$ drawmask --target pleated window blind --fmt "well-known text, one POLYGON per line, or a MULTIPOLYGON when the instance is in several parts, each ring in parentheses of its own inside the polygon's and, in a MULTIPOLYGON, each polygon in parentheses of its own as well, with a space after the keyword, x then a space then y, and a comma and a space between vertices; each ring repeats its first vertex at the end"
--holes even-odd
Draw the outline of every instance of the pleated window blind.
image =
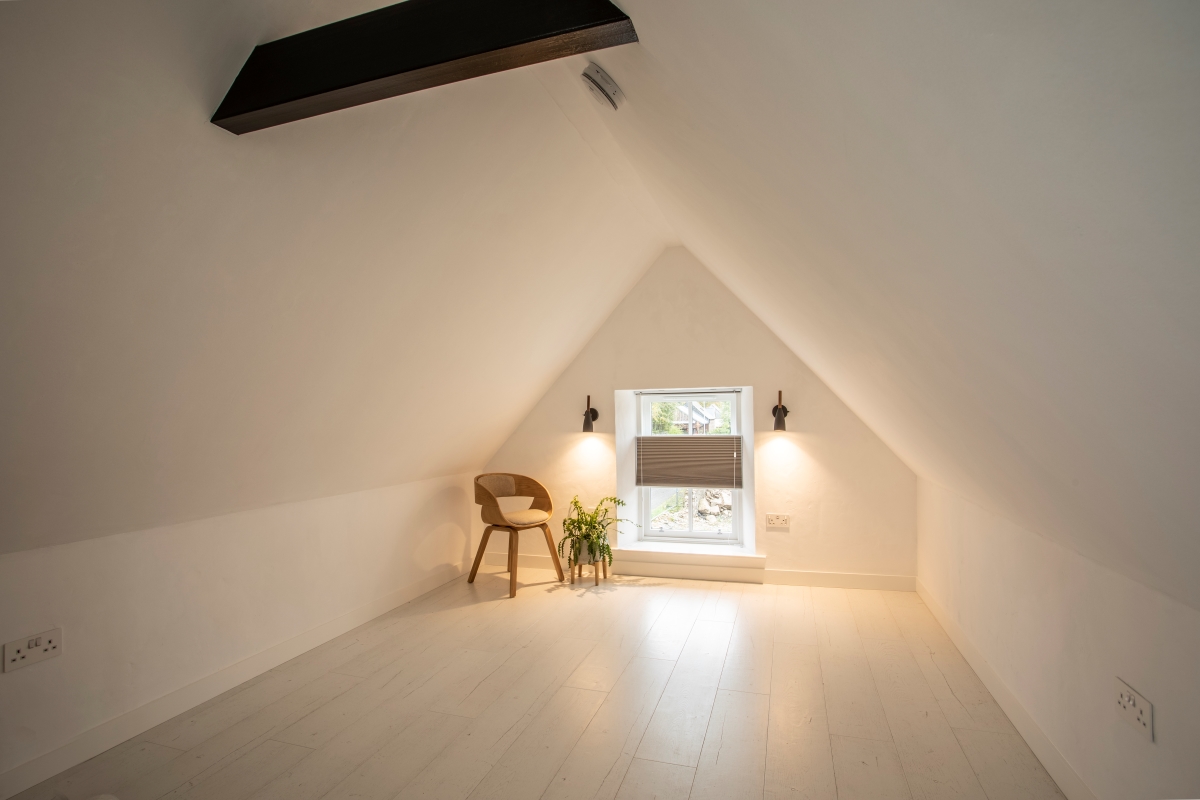
POLYGON ((742 437, 737 435, 675 435, 671 436, 638 436, 636 443, 636 482, 637 486, 716 488, 742 489, 742 437))

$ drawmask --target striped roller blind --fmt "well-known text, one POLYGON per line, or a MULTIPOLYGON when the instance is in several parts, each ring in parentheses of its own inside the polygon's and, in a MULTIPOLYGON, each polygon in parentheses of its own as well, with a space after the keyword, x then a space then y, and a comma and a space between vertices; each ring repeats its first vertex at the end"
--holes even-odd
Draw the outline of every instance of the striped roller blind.
POLYGON ((637 464, 636 484, 640 486, 742 488, 742 437, 734 435, 675 435, 671 436, 637 436, 636 453, 637 464))

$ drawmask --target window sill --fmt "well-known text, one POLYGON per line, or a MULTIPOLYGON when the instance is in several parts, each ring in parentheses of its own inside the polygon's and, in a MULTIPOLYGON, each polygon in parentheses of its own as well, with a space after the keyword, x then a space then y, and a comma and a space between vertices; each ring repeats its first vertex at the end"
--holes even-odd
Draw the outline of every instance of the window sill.
POLYGON ((653 577, 730 581, 762 584, 765 578, 766 557, 748 552, 744 549, 727 545, 684 543, 665 543, 637 541, 613 550, 613 574, 653 577))
POLYGON ((742 546, 723 544, 714 544, 636 541, 622 542, 614 550, 614 558, 626 562, 652 563, 726 567, 759 571, 765 570, 767 556, 756 554, 742 546))

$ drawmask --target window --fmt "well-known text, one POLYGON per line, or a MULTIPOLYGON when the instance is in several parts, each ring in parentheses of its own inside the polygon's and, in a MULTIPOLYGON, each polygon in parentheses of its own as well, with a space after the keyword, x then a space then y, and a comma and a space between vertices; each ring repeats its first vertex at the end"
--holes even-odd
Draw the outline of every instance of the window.
POLYGON ((666 394, 646 392, 639 394, 639 417, 637 455, 641 539, 647 540, 736 544, 740 542, 741 460, 741 440, 739 426, 739 393, 735 391, 666 394), (658 437, 677 439, 670 443, 658 437), (661 485, 675 482, 685 485, 661 485))

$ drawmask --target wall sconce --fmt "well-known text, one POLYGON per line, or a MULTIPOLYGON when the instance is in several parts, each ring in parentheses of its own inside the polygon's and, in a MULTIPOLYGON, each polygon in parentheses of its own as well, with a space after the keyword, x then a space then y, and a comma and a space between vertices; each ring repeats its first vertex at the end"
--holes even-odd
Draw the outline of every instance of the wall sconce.
POLYGON ((777 404, 772 410, 774 418, 774 425, 773 429, 776 431, 786 431, 785 417, 788 415, 788 409, 782 403, 782 392, 780 389, 777 404))
POLYGON ((599 416, 598 410, 591 407, 590 402, 590 394, 587 398, 587 409, 585 410, 582 431, 586 433, 593 432, 593 423, 599 416))

